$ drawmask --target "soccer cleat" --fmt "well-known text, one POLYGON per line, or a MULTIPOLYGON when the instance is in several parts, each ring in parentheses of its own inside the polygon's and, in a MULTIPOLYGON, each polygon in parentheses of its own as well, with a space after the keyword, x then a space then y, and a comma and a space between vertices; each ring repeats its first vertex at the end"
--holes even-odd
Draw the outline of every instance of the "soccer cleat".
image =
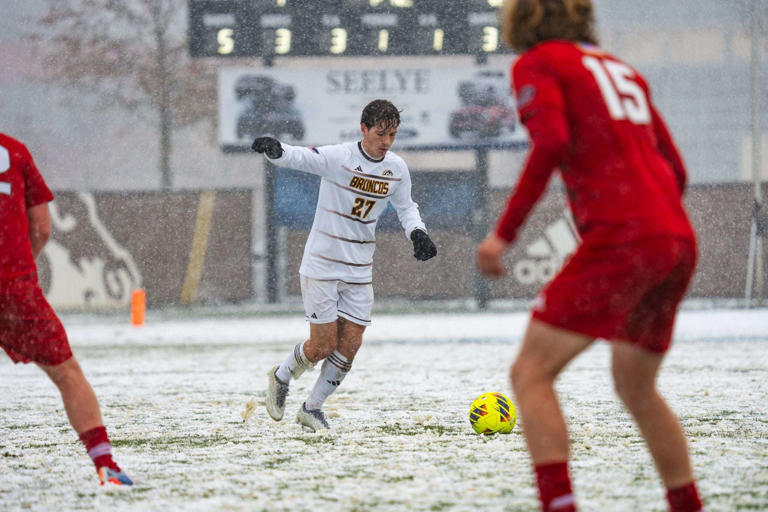
POLYGON ((132 486, 133 484, 132 480, 128 477, 124 471, 117 471, 105 466, 98 469, 98 476, 100 481, 100 485, 110 484, 118 486, 132 486))
POLYGON ((299 411, 297 415, 297 423, 298 423, 309 428, 313 431, 325 430, 329 430, 330 427, 322 410, 318 409, 310 410, 306 408, 306 404, 304 403, 299 411))
POLYGON ((266 393, 265 404, 268 413, 271 418, 276 421, 280 421, 283 417, 285 408, 285 403, 289 388, 289 384, 281 382, 276 376, 276 372, 279 367, 275 365, 268 373, 268 385, 266 393))

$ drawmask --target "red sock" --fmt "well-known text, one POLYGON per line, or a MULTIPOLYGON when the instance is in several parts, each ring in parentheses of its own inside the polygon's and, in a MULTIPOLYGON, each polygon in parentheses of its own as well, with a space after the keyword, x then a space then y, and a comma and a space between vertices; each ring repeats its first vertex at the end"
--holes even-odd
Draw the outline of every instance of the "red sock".
POLYGON ((105 426, 99 426, 84 433, 79 436, 93 462, 97 470, 102 467, 106 466, 117 471, 121 470, 112 459, 111 450, 111 446, 105 426))
POLYGON ((567 462, 557 462, 553 463, 540 465, 535 466, 539 494, 543 512, 576 512, 576 507, 572 492, 570 479, 568 473, 567 462))
POLYGON ((667 498, 671 512, 699 512, 704 509, 700 500, 695 483, 692 482, 684 486, 674 489, 667 489, 667 498))

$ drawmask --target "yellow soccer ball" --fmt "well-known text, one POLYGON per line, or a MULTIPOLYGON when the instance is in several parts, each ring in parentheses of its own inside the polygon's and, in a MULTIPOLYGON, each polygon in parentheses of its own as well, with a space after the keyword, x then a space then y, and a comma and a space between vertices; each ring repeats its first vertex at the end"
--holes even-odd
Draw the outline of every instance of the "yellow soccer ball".
POLYGON ((498 433, 507 434, 511 432, 515 424, 517 419, 515 406, 507 396, 501 393, 495 392, 489 392, 481 395, 473 401, 470 408, 469 415, 469 420, 472 427, 476 433, 488 435, 498 433))

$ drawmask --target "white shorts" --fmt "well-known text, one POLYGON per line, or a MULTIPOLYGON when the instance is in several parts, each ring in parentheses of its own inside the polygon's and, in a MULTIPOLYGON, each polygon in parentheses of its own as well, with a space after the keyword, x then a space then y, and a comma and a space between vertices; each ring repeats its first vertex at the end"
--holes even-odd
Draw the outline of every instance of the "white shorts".
POLYGON ((372 284, 353 284, 335 280, 318 280, 301 275, 300 278, 302 295, 306 316, 309 322, 318 324, 334 322, 339 316, 357 324, 367 326, 371 324, 371 314, 374 296, 372 284))

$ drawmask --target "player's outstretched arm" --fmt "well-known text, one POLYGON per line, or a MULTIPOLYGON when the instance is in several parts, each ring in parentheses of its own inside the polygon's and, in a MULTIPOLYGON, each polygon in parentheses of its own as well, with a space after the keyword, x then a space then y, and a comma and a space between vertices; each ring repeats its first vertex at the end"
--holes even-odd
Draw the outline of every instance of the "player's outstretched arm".
POLYGON ((306 147, 294 146, 283 143, 272 137, 259 137, 254 140, 251 147, 256 153, 262 153, 275 164, 279 167, 292 169, 317 175, 330 179, 335 173, 344 172, 341 167, 341 159, 343 158, 344 144, 316 147, 306 147))
POLYGON ((33 257, 37 258, 47 242, 51 233, 51 219, 47 202, 27 208, 27 214, 29 226, 29 236, 32 249, 33 257))
POLYGON ((551 175, 566 155, 570 144, 570 135, 563 95, 557 79, 548 67, 540 65, 534 58, 523 56, 514 65, 513 72, 520 119, 528 130, 531 141, 531 148, 528 154, 525 165, 499 219, 494 233, 509 244, 515 240, 517 232, 536 203, 545 191, 551 175))
POLYGON ((410 238, 413 243, 414 256, 417 260, 424 261, 428 260, 437 255, 437 250, 435 245, 427 233, 420 229, 416 229, 411 232, 410 238))
POLYGON ((667 159, 671 166, 677 180, 679 189, 681 195, 684 193, 687 182, 687 172, 680 153, 675 143, 669 130, 658 111, 653 105, 652 108, 652 116, 654 129, 656 134, 658 147, 663 156, 667 159))
POLYGON ((280 143, 277 139, 270 137, 260 137, 255 139, 251 146, 253 150, 258 153, 263 153, 268 157, 272 159, 276 159, 283 155, 283 149, 280 143))

